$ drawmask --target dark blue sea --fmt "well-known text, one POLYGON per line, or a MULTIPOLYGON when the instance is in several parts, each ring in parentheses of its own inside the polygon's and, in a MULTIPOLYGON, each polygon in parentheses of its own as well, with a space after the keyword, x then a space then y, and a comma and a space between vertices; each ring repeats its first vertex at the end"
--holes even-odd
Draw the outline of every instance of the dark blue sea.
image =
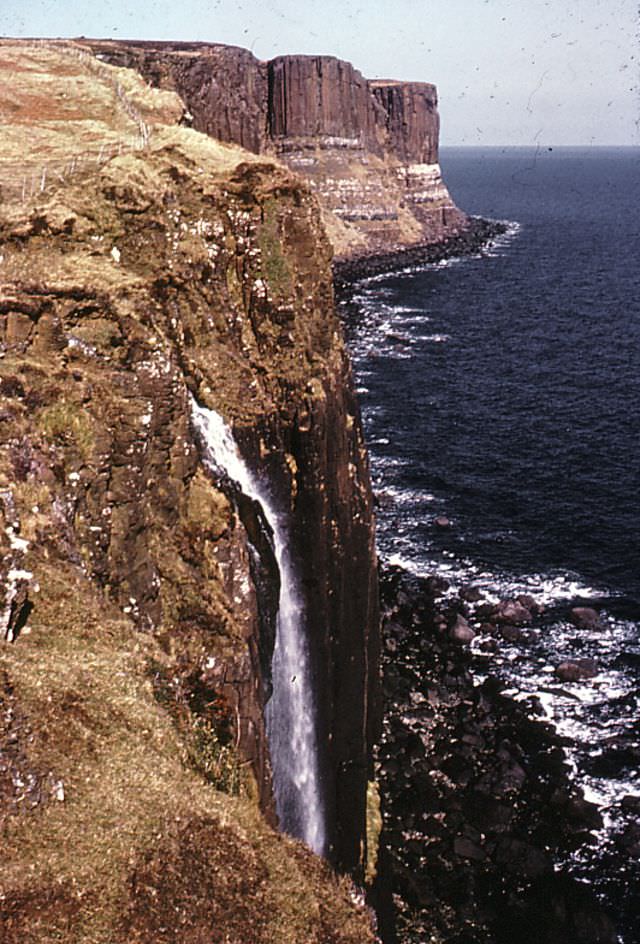
POLYGON ((358 282, 344 311, 371 456, 378 511, 378 538, 381 557, 419 573, 439 573, 450 581, 452 594, 462 586, 478 587, 490 601, 526 591, 546 606, 546 615, 531 631, 527 646, 505 644, 490 660, 478 650, 478 671, 502 674, 516 699, 535 697, 547 717, 568 739, 567 758, 587 797, 601 806, 605 824, 590 850, 577 855, 571 867, 611 904, 626 944, 640 942, 637 890, 640 824, 634 798, 640 796, 640 228, 640 152, 636 149, 445 149, 441 156, 444 178, 457 204, 469 213, 508 222, 508 231, 477 255, 358 282), (596 660, 599 674, 587 681, 565 684, 556 681, 554 670, 561 660, 588 656, 596 660), (602 612, 600 629, 577 630, 567 618, 570 606, 590 605, 602 612), (435 525, 438 516, 449 518, 449 528, 435 525))

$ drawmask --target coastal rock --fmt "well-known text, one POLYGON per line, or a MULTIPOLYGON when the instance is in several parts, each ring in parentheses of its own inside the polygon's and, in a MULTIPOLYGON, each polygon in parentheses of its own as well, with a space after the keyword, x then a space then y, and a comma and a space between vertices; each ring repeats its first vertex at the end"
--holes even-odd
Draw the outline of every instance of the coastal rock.
POLYGON ((624 811, 636 814, 640 814, 640 796, 629 794, 623 797, 621 804, 624 811))
POLYGON ((555 673, 560 680, 568 682, 574 682, 592 678, 597 675, 598 671, 597 663, 593 659, 587 658, 582 659, 568 660, 562 663, 556 668, 555 673))
POLYGON ((532 615, 541 615, 545 610, 544 604, 540 603, 530 594, 520 594, 515 597, 517 602, 527 609, 532 615))
POLYGON ((569 617, 572 623, 577 627, 581 629, 587 629, 592 630, 601 628, 600 618, 598 612, 592 608, 588 607, 573 607, 570 612, 569 617))
POLYGON ((438 596, 446 592, 449 588, 449 583, 445 578, 435 575, 425 578, 425 586, 429 594, 433 594, 434 596, 438 596))
POLYGON ((557 874, 543 875, 535 881, 514 911, 506 911, 500 918, 496 928, 496 939, 498 943, 537 941, 541 944, 594 944, 613 944, 618 940, 615 927, 611 919, 598 904, 589 888, 573 881, 568 876, 557 874))
POLYGON ((491 621, 500 624, 510 624, 517 626, 525 624, 531 621, 532 615, 531 611, 518 600, 506 600, 500 602, 494 607, 490 617, 491 621))
POLYGON ((543 850, 521 840, 515 839, 501 839, 496 850, 496 859, 507 871, 533 879, 545 874, 553 873, 553 861, 543 850))
POLYGON ((520 627, 507 624, 500 627, 500 634, 502 638, 509 642, 514 643, 521 641, 524 636, 522 629, 520 627))
POLYGON ((452 640, 455 642, 463 644, 471 642, 475 637, 475 633, 470 627, 468 622, 463 616, 459 614, 451 628, 449 634, 452 640))
POLYGON ((634 822, 625 827, 618 841, 627 854, 635 858, 640 857, 640 822, 634 822))
POLYGON ((442 601, 429 593, 427 582, 390 567, 382 572, 383 636, 390 635, 396 643, 392 656, 383 655, 386 709, 380 753, 379 781, 385 801, 383 832, 395 895, 397 940, 406 941, 468 941, 477 944, 510 944, 532 940, 532 933, 546 944, 564 944, 568 941, 615 944, 615 928, 592 892, 570 876, 561 864, 600 824, 599 811, 577 792, 569 779, 561 739, 549 726, 529 718, 527 707, 502 695, 504 683, 490 675, 481 685, 474 684, 469 651, 438 630, 442 620, 442 601), (417 693, 425 698, 429 710, 416 714, 417 693), (549 912, 550 888, 554 894, 554 910, 549 912))

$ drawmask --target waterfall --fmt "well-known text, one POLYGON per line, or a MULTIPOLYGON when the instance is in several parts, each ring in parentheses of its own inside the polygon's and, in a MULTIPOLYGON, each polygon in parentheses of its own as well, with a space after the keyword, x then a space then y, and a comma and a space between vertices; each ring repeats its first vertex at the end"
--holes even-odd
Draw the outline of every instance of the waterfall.
POLYGON ((260 503, 274 536, 274 550, 281 582, 275 646, 272 665, 273 694, 266 707, 266 720, 272 766, 276 807, 282 830, 303 841, 320 856, 326 852, 324 811, 320 787, 315 702, 312 687, 308 644, 306 639, 305 606, 293 563, 288 550, 287 527, 282 515, 276 512, 269 497, 242 459, 230 429, 218 414, 193 402, 192 411, 194 425, 202 445, 205 464, 213 474, 226 473, 246 495, 260 503))

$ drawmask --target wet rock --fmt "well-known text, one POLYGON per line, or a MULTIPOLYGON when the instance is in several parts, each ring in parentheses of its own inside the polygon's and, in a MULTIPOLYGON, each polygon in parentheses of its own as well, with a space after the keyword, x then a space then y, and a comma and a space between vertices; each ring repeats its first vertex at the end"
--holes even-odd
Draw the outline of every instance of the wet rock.
POLYGON ((488 639, 483 639, 480 643, 480 649, 484 652, 490 653, 494 653, 498 650, 499 646, 498 641, 492 637, 488 639))
POLYGON ((483 599, 483 593, 479 588, 471 586, 462 587, 458 594, 463 601, 470 603, 476 603, 483 599))
POLYGON ((576 627, 583 629, 596 629, 601 627, 600 617, 597 611, 589 607, 575 607, 570 610, 569 618, 576 627))
POLYGON ((567 682, 574 682, 592 678, 596 676, 598 672, 597 664, 594 659, 586 658, 570 660, 561 663, 555 670, 555 675, 561 680, 567 682))
POLYGON ((462 644, 466 644, 472 641, 476 635, 469 625, 468 621, 459 613, 456 619, 449 631, 450 638, 455 642, 462 644))
POLYGON ((543 613, 545 609, 544 605, 535 600, 535 598, 529 594, 520 594, 515 597, 516 601, 528 610, 534 615, 539 615, 543 613))
MULTIPOLYGON (((473 944, 523 944, 538 940, 538 927, 547 919, 544 894, 538 902, 536 887, 549 881, 566 883, 557 907, 570 909, 551 916, 541 944, 570 944, 589 939, 575 929, 588 919, 604 934, 601 941, 611 944, 608 921, 591 892, 576 892, 579 902, 572 901, 577 883, 553 867, 567 851, 581 847, 599 822, 598 810, 583 799, 570 784, 561 740, 549 727, 529 718, 530 706, 514 702, 502 694, 506 683, 491 675, 480 685, 474 684, 469 651, 465 645, 450 645, 453 627, 474 631, 462 614, 450 608, 446 612, 448 631, 441 633, 442 615, 427 604, 426 582, 395 575, 406 594, 414 599, 413 615, 406 606, 401 617, 410 621, 411 632, 404 634, 391 658, 383 654, 387 722, 380 750, 383 769, 390 760, 399 767, 394 773, 382 773, 380 784, 385 801, 385 829, 390 840, 389 860, 398 912, 398 940, 415 941, 438 940, 473 944), (429 710, 417 722, 415 692, 425 693, 429 710), (421 748, 411 742, 409 735, 419 734, 421 748), (397 685, 400 676, 407 687, 397 685)), ((392 590, 383 573, 383 609, 392 590)), ((495 633, 512 626, 508 621, 492 628, 495 633)), ((496 637, 479 641, 497 647, 496 637)))
POLYGON ((522 840, 511 838, 505 838, 499 842, 496 853, 497 860, 510 872, 532 878, 553 872, 553 863, 550 857, 542 850, 522 840))
POLYGON ((625 827, 618 841, 618 843, 627 854, 634 857, 640 857, 640 822, 634 822, 625 827))
POLYGON ((516 626, 507 624, 500 628, 500 634, 502 638, 509 642, 514 643, 522 641, 524 635, 522 629, 516 626))
POLYGON ((560 873, 541 875, 525 893, 517 908, 507 910, 501 914, 496 929, 497 944, 574 944, 614 944, 618 940, 616 930, 609 916, 605 914, 589 888, 560 873))
POLYGON ((486 856, 485 852, 476 843, 465 837, 455 837, 453 845, 453 850, 456 855, 466 859, 471 859, 479 861, 485 860, 486 856))
POLYGON ((451 522, 449 518, 443 515, 434 518, 434 524, 437 528, 442 529, 447 529, 451 527, 451 522))
POLYGON ((437 597, 449 589, 449 583, 446 579, 439 576, 429 576, 425 581, 425 589, 427 593, 437 597))
POLYGON ((611 778, 623 777, 626 771, 636 771, 640 765, 640 746, 634 741, 623 735, 611 739, 600 754, 590 759, 587 765, 589 772, 596 776, 611 778))
POLYGON ((496 610, 495 604, 485 602, 487 603, 480 603, 475 609, 475 616, 479 619, 489 622, 494 617, 496 610))
POLYGON ((482 622, 479 627, 479 633, 487 635, 494 635, 496 632, 496 627, 492 623, 486 622, 482 622))
POLYGON ((568 819, 581 829, 587 829, 589 830, 601 828, 602 824, 602 816, 597 806, 593 803, 586 800, 583 796, 573 793, 568 798, 565 805, 565 812, 568 819))
POLYGON ((520 602, 515 600, 504 600, 497 604, 492 613, 492 621, 499 624, 504 624, 521 625, 530 622, 532 615, 531 611, 520 602))
POLYGON ((636 814, 640 814, 640 796, 630 794, 623 797, 621 804, 622 808, 625 812, 636 814))

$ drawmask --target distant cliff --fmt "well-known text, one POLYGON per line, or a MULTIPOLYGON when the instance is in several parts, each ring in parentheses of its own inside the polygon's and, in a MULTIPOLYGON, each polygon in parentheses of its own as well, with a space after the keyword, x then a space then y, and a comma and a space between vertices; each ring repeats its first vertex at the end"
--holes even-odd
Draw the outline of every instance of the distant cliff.
POLYGON ((176 91, 185 102, 193 127, 223 141, 236 143, 256 153, 275 154, 309 181, 323 205, 325 226, 338 258, 438 241, 465 228, 468 218, 455 206, 443 182, 438 161, 439 122, 436 87, 427 83, 367 80, 350 63, 328 56, 283 56, 263 63, 243 48, 213 44, 83 41, 83 45, 105 61, 137 69, 151 84, 176 91))

